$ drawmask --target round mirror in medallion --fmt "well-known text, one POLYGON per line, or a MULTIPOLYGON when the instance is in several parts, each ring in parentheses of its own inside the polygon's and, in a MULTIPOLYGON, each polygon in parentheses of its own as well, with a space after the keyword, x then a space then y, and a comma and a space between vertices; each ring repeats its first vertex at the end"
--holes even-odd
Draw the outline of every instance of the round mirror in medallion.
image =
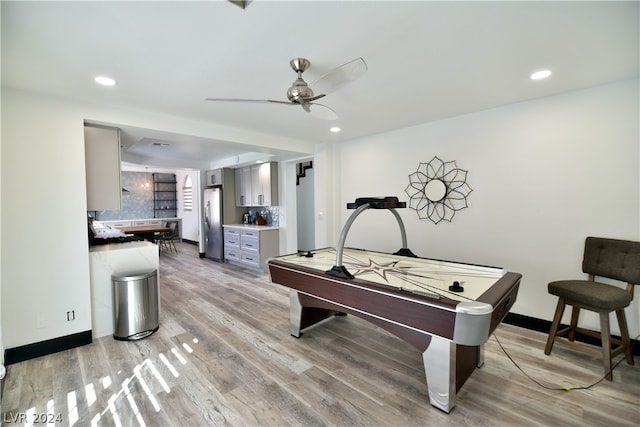
POLYGON ((445 198, 447 192, 447 188, 445 183, 441 180, 437 179, 433 179, 425 184, 424 191, 425 197, 432 202, 437 202, 445 198))

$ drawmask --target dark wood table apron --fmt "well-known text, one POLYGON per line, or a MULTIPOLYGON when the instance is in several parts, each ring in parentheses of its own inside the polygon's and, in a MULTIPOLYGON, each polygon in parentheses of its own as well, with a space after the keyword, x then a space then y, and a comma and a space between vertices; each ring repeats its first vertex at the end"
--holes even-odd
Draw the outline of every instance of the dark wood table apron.
POLYGON ((172 231, 167 227, 159 225, 141 225, 139 226, 134 226, 118 227, 119 230, 127 234, 132 234, 140 236, 149 241, 155 242, 155 233, 163 233, 172 231))

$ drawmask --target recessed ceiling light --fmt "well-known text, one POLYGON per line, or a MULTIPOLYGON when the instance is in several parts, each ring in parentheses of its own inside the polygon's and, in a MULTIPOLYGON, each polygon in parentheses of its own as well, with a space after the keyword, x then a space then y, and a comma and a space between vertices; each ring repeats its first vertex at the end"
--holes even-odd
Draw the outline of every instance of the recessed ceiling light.
POLYGON ((339 127, 331 127, 330 130, 331 132, 336 133, 340 132, 341 130, 341 128, 339 127))
POLYGON ((116 83, 117 82, 113 79, 105 76, 96 76, 94 80, 99 84, 106 86, 114 86, 116 83))
POLYGON ((531 80, 539 80, 547 78, 552 74, 551 70, 546 69, 544 70, 540 70, 535 72, 530 75, 531 80))
POLYGON ((259 164, 264 163, 264 160, 257 160, 254 162, 259 164))

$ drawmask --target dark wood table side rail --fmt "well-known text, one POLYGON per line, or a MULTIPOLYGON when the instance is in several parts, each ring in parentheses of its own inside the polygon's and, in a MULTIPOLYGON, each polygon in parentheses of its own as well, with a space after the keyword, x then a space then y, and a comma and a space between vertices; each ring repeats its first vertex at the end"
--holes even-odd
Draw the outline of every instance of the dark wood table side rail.
POLYGON ((300 321, 299 331, 291 331, 293 336, 300 337, 302 334, 302 330, 332 316, 340 314, 350 314, 363 319, 381 328, 403 340, 422 352, 428 348, 432 335, 424 331, 420 331, 398 323, 390 321, 360 310, 356 310, 349 306, 317 298, 313 296, 305 294, 301 292, 297 292, 302 309, 300 321))
POLYGON ((134 226, 118 227, 119 230, 125 233, 130 234, 146 234, 158 232, 168 232, 172 230, 168 227, 159 225, 143 225, 139 226, 134 226))
MULTIPOLYGON (((301 271, 292 269, 279 263, 275 258, 269 261, 272 280, 274 282, 316 297, 350 307, 356 312, 373 313, 386 321, 379 322, 388 324, 396 322, 408 327, 417 329, 453 340, 456 302, 451 300, 434 300, 430 298, 393 289, 377 292, 380 287, 357 279, 345 280, 320 272, 304 272, 304 280, 301 280, 301 271), (331 286, 327 286, 327 282, 331 282, 331 286)), ((423 352, 425 348, 416 347, 423 352)))
POLYGON ((494 307, 489 332, 490 336, 493 332, 506 316, 516 301, 522 276, 520 273, 507 272, 502 278, 478 299, 478 301, 489 303, 494 307))
POLYGON ((127 234, 133 234, 142 238, 149 241, 156 243, 157 237, 156 233, 167 233, 171 231, 171 229, 167 227, 159 225, 141 225, 139 226, 135 226, 119 227, 118 229, 123 232, 127 234))

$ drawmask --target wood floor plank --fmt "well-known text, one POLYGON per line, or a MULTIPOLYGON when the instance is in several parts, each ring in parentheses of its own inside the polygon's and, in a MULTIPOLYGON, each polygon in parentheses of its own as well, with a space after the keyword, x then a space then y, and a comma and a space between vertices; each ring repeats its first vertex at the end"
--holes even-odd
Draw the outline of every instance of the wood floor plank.
POLYGON ((640 415, 640 367, 621 364, 613 371, 614 382, 604 381, 584 391, 578 388, 597 382, 603 375, 600 359, 558 346, 548 357, 543 351, 547 335, 508 325, 500 325, 495 332, 501 344, 526 373, 548 388, 536 384, 511 362, 493 336, 485 346, 485 365, 472 374, 457 395, 457 405, 449 415, 429 405, 421 354, 409 344, 355 316, 338 316, 306 330, 300 339, 289 335, 289 292, 285 287, 270 283, 268 276, 199 258, 196 246, 178 243, 178 254, 163 252, 160 259, 160 329, 150 337, 136 342, 121 342, 105 336, 85 346, 8 366, 1 415, 5 425, 23 425, 6 421, 12 416, 29 411, 40 413, 51 407, 63 415, 62 425, 137 426, 393 426, 636 426, 640 415), (567 385, 572 391, 560 390, 567 385))

